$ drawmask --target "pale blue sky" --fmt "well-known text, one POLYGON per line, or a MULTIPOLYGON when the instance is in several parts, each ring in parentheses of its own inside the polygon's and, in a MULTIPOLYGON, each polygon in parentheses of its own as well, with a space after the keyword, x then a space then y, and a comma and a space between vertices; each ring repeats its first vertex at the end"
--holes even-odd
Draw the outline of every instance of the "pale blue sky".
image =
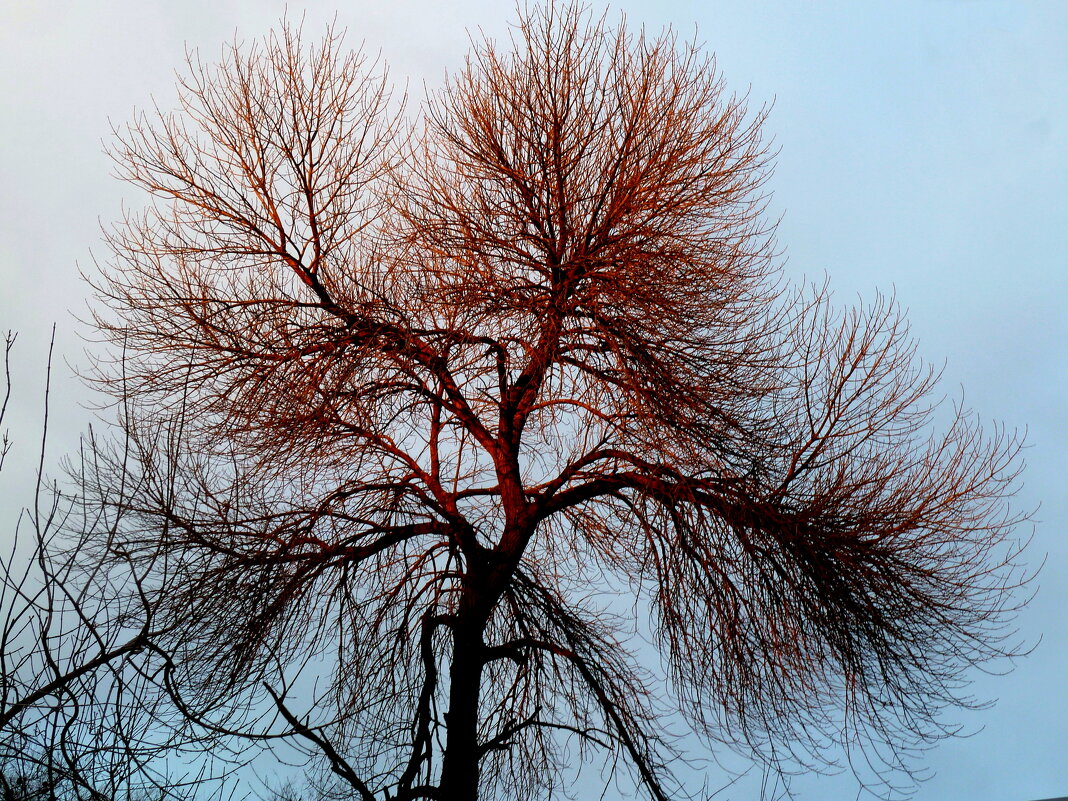
MULTIPOLYGON (((1020 506, 1040 507, 1031 561, 1048 556, 1037 598, 1019 620, 1024 636, 1043 643, 1007 677, 981 678, 976 694, 1001 697, 994 709, 960 717, 978 735, 938 746, 925 761, 935 775, 915 796, 922 801, 1018 801, 1068 795, 1064 750, 1068 737, 1068 638, 1064 600, 1068 586, 1067 507, 1063 483, 1068 473, 1068 310, 1068 1, 910 0, 850 2, 678 1, 614 3, 634 24, 694 31, 715 53, 730 88, 749 93, 754 105, 774 102, 765 130, 780 152, 772 181, 772 213, 783 217, 778 236, 793 277, 828 278, 842 301, 896 289, 927 359, 946 364, 944 386, 986 417, 1029 430, 1028 463, 1020 506)), ((101 143, 109 138, 109 119, 120 124, 154 96, 165 107, 187 44, 211 59, 234 34, 257 38, 281 17, 285 5, 274 1, 8 0, 0 12, 0 327, 21 330, 13 434, 33 432, 41 360, 51 322, 59 323, 59 353, 75 364, 82 358, 69 312, 83 310, 86 293, 76 265, 92 272, 90 249, 99 247, 98 221, 113 219, 129 190, 111 179, 101 143)), ((398 82, 408 79, 414 96, 462 63, 467 27, 502 33, 512 13, 510 3, 353 0, 339 5, 289 2, 291 19, 305 10, 312 31, 335 14, 351 40, 382 52, 398 82)), ((86 394, 60 365, 54 451, 74 442, 86 416, 76 404, 86 394)), ((856 790, 847 779, 804 779, 796 786, 804 799, 852 799, 856 790)), ((1 509, 26 490, 15 462, 2 481, 1 509)), ((726 797, 752 798, 742 786, 726 797)))

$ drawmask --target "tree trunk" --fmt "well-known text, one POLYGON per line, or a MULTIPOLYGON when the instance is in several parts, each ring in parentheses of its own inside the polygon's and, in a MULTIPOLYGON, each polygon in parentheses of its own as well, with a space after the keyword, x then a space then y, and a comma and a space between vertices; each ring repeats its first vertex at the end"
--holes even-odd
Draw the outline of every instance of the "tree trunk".
POLYGON ((481 626, 461 624, 455 627, 452 661, 450 671, 449 709, 446 715, 447 736, 440 785, 442 798, 452 801, 476 801, 478 797, 479 773, 478 733, 480 688, 484 644, 481 626))

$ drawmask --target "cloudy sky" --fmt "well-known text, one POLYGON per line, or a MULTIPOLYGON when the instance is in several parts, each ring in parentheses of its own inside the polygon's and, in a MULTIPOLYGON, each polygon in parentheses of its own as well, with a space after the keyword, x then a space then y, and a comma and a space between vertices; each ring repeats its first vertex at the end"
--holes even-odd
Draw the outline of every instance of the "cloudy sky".
MULTIPOLYGON (((811 2, 800 0, 632 0, 612 7, 653 30, 669 24, 708 43, 730 87, 749 94, 753 105, 772 104, 765 130, 780 153, 770 186, 788 273, 797 279, 828 277, 839 299, 872 298, 876 290, 894 292, 910 316, 923 356, 945 367, 944 389, 989 419, 1028 431, 1028 467, 1019 507, 1037 509, 1030 562, 1045 561, 1036 598, 1019 620, 1023 638, 1039 646, 1007 676, 978 678, 976 695, 1000 699, 990 710, 958 716, 972 737, 941 744, 924 759, 933 776, 916 794, 921 801, 1024 801, 1068 794, 1068 775, 1062 767, 1068 735, 1068 634, 1066 629, 1068 425, 1068 200, 1068 4, 1059 0, 922 0, 811 2)), ((52 458, 74 442, 90 415, 78 405, 88 400, 67 365, 85 364, 75 316, 84 316, 88 292, 78 270, 92 275, 100 224, 116 217, 132 191, 113 180, 103 149, 113 125, 126 121, 136 106, 171 105, 174 73, 189 48, 212 60, 228 40, 260 37, 286 12, 275 0, 67 0, 9 0, 0 6, 0 328, 20 330, 15 368, 16 396, 10 425, 20 450, 0 483, 0 510, 25 497, 30 452, 49 330, 58 327, 52 458)), ((416 97, 462 63, 470 29, 502 35, 512 14, 510 3, 351 0, 338 4, 289 2, 287 13, 316 31, 335 15, 352 42, 382 53, 395 77, 416 97)), ((847 779, 804 778, 796 786, 803 799, 852 799, 856 789, 847 779)), ((751 799, 745 784, 726 796, 751 799)))

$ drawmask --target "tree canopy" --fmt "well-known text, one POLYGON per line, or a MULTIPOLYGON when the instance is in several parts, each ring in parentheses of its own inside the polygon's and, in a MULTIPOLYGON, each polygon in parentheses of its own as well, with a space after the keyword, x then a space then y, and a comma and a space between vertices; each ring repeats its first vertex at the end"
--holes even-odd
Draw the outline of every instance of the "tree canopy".
POLYGON ((120 433, 110 446, 97 440, 83 489, 111 512, 106 536, 82 552, 127 566, 151 615, 151 645, 138 650, 140 693, 157 692, 174 710, 154 718, 178 743, 290 742, 359 799, 531 798, 559 793, 568 770, 587 760, 629 776, 644 795, 663 801, 680 795, 671 765, 693 745, 674 731, 681 725, 710 747, 726 742, 778 765, 817 765, 838 747, 863 751, 879 770, 908 770, 908 752, 947 732, 940 712, 965 703, 964 671, 1011 651, 1005 640, 1019 575, 1011 498, 1020 464, 1018 439, 958 408, 940 413, 935 371, 920 360, 896 302, 841 308, 823 287, 795 286, 783 277, 764 201, 771 160, 759 133, 765 117, 726 89, 709 55, 670 32, 655 37, 566 3, 524 8, 509 42, 475 41, 465 66, 408 117, 379 62, 346 50, 335 32, 312 45, 290 26, 209 66, 192 60, 178 111, 143 114, 120 133, 114 155, 124 178, 145 190, 148 204, 112 229, 95 324, 114 347, 93 378, 117 403, 120 433))

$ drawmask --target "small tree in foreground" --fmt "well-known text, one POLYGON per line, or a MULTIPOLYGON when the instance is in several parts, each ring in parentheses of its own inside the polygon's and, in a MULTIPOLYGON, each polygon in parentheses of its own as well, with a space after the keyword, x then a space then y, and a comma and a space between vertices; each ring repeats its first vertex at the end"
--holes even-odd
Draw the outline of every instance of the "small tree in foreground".
MULTIPOLYGON (((123 355, 99 380, 121 403, 124 453, 138 468, 123 492, 123 523, 110 551, 151 573, 158 671, 143 670, 182 712, 174 730, 217 741, 283 739, 301 747, 358 798, 472 800, 478 797, 529 798, 561 790, 561 770, 588 760, 628 776, 652 799, 678 798, 670 766, 685 742, 672 733, 683 723, 707 743, 739 744, 778 765, 817 764, 837 743, 895 771, 911 749, 943 733, 939 711, 960 704, 963 670, 1001 655, 1016 573, 1007 498, 1018 470, 1018 442, 958 412, 935 434, 932 370, 920 363, 893 302, 838 311, 820 290, 789 290, 779 276, 761 192, 768 166, 756 116, 725 91, 707 56, 669 34, 654 38, 594 19, 574 5, 522 11, 509 48, 484 41, 410 124, 389 97, 385 75, 330 37, 310 48, 289 28, 258 46, 231 49, 219 67, 192 66, 177 113, 141 118, 123 133, 115 155, 125 177, 149 191, 152 204, 114 229, 98 324, 123 355)), ((106 494, 111 477, 104 468, 91 479, 106 494)))
MULTIPOLYGON (((0 563, 0 798, 4 801, 81 801, 148 801, 149 797, 178 799, 185 787, 168 776, 164 794, 158 772, 143 769, 161 751, 172 753, 171 742, 155 742, 144 732, 153 717, 150 705, 131 716, 131 706, 166 702, 154 684, 135 670, 141 656, 157 636, 142 576, 112 548, 105 562, 91 556, 115 544, 114 509, 123 507, 121 475, 110 462, 108 473, 114 481, 108 502, 65 491, 43 474, 49 430, 53 345, 49 343, 42 420, 38 433, 35 479, 29 507, 2 510, 9 513, 0 563)), ((17 335, 7 332, 3 346, 3 397, 0 403, 0 477, 8 490, 7 457, 18 439, 12 441, 5 426, 12 393, 11 358, 17 335)), ((72 475, 96 472, 84 459, 70 465, 72 475)), ((82 456, 92 455, 92 433, 82 456)))

